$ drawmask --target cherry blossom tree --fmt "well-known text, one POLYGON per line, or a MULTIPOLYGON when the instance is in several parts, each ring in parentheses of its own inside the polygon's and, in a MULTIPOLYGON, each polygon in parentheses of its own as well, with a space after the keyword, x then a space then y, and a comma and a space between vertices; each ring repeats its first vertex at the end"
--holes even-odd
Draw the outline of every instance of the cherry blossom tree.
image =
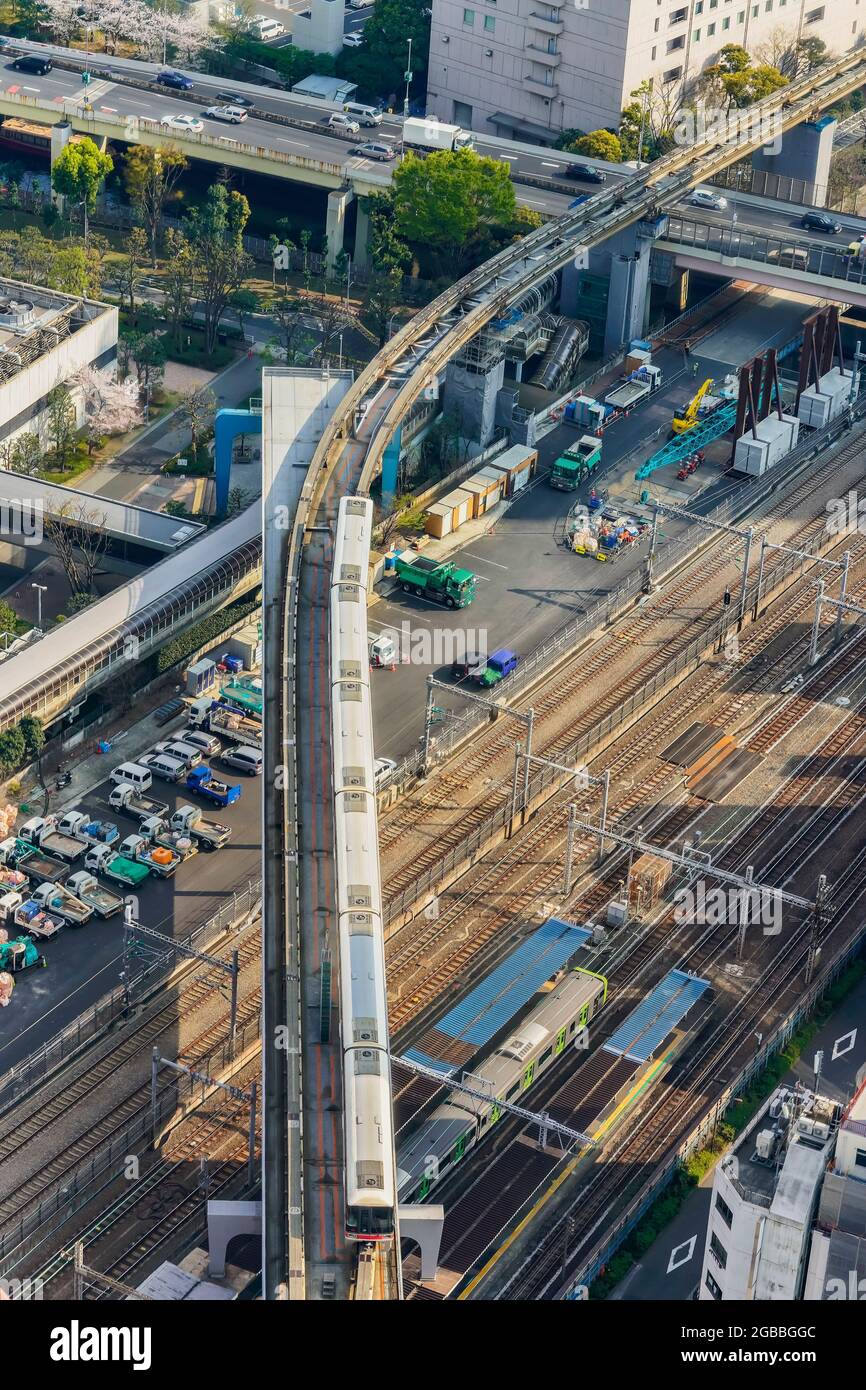
POLYGON ((94 436, 123 434, 141 424, 143 416, 139 396, 138 384, 134 376, 120 382, 110 373, 88 366, 79 370, 72 379, 72 383, 82 389, 88 434, 94 436))

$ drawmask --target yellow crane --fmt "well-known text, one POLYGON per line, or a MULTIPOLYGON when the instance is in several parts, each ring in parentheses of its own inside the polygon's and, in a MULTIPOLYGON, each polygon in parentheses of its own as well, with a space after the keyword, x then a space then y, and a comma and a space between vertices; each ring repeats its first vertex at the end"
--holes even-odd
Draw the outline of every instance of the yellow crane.
POLYGON ((700 408, 704 399, 714 386, 714 379, 706 379, 688 404, 682 408, 673 418, 672 425, 673 433, 678 435, 688 432, 696 426, 700 417, 700 408))

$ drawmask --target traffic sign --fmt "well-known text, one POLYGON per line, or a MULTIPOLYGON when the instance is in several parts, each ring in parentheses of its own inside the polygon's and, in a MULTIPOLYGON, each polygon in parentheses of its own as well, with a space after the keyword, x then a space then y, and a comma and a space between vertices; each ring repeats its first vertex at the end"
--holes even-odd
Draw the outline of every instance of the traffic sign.
POLYGON ((411 82, 413 78, 413 74, 411 70, 404 71, 404 81, 411 82))
POLYGON ((82 71, 82 83, 85 87, 88 86, 91 80, 91 75, 89 71, 82 71))

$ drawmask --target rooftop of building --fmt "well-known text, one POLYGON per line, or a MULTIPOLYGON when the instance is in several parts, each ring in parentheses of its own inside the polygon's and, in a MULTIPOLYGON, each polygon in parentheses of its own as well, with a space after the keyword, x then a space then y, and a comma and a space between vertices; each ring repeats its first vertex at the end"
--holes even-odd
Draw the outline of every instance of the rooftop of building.
POLYGON ((41 505, 45 515, 66 522, 70 525, 103 531, 114 540, 134 542, 160 554, 170 554, 207 529, 201 522, 183 520, 146 508, 24 475, 0 470, 0 506, 27 508, 41 505))
POLYGON ((830 1099, 798 1087, 778 1087, 754 1117, 730 1152, 722 1161, 722 1169, 744 1199, 768 1209, 783 1220, 804 1221, 808 1218, 815 1186, 826 1164, 839 1118, 839 1106, 830 1099))
POLYGON ((864 1080, 852 1098, 845 1112, 842 1124, 842 1129, 866 1137, 866 1080, 864 1080))
POLYGON ((103 315, 118 312, 111 305, 0 277, 0 384, 10 379, 52 350, 61 342, 86 324, 103 315))

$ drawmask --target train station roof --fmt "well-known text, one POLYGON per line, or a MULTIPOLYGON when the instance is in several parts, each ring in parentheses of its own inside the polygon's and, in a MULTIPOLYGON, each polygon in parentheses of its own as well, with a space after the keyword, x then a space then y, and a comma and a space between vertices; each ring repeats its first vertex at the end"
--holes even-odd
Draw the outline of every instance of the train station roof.
POLYGON ((546 981, 559 971, 591 935, 590 931, 562 919, 551 918, 528 937, 458 1004, 420 1038, 417 1048, 405 1050, 408 1058, 448 1074, 462 1066, 505 1027, 546 981))
POLYGON ((664 978, 630 1014, 604 1045, 606 1051, 640 1062, 650 1060, 669 1034, 686 1016, 693 1005, 710 986, 710 982, 674 968, 664 978))

